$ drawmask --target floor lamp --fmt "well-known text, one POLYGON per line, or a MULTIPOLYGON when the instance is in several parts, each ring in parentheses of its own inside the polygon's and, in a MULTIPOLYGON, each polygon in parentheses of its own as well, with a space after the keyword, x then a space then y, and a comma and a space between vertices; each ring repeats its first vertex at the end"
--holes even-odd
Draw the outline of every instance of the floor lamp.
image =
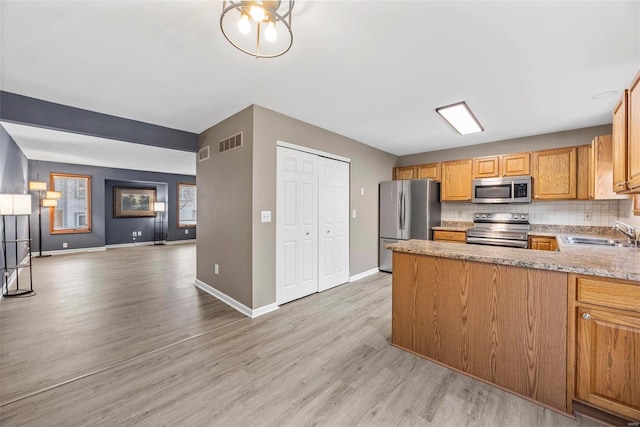
POLYGON ((43 255, 42 250, 42 207, 49 208, 57 206, 57 200, 61 198, 62 193, 57 191, 47 191, 47 183, 42 181, 29 181, 29 191, 38 191, 39 195, 38 221, 39 227, 38 237, 39 243, 39 254, 35 258, 39 258, 51 256, 51 254, 43 255))
POLYGON ((154 245, 164 245, 164 236, 163 217, 166 206, 165 202, 154 202, 153 206, 156 214, 156 218, 154 224, 154 245))

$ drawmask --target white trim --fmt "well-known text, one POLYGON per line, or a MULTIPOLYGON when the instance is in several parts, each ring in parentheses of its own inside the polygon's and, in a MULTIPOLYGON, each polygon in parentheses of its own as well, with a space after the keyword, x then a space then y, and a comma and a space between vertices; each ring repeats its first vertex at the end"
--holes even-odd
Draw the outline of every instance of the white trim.
POLYGON ((198 279, 196 279, 194 283, 195 286, 225 303, 239 312, 251 318, 255 318, 276 310, 280 307, 275 303, 263 306, 256 309, 252 309, 243 304, 231 297, 203 282, 198 279))
POLYGON ((251 317, 254 318, 258 317, 276 310, 280 308, 279 307, 277 303, 272 303, 252 310, 252 314, 251 317))
POLYGON ((43 255, 60 255, 77 253, 86 252, 93 252, 106 251, 107 247, 103 246, 104 247, 92 247, 84 248, 68 249, 49 251, 43 251, 43 255))
POLYGON ((351 282, 359 280, 372 275, 380 271, 378 267, 375 268, 371 269, 358 274, 354 275, 349 278, 349 282, 351 282))
POLYGON ((138 242, 119 244, 114 244, 106 245, 105 248, 107 249, 111 249, 127 247, 146 246, 154 245, 154 241, 147 241, 143 242, 138 242))
POLYGON ((344 162, 350 163, 351 159, 349 158, 330 153, 314 149, 307 147, 289 143, 283 141, 277 140, 277 146, 279 146, 304 152, 317 155, 328 158, 344 162))
POLYGON ((167 245, 174 245, 190 243, 196 243, 196 240, 198 239, 183 239, 179 240, 169 241, 165 241, 163 242, 167 245))

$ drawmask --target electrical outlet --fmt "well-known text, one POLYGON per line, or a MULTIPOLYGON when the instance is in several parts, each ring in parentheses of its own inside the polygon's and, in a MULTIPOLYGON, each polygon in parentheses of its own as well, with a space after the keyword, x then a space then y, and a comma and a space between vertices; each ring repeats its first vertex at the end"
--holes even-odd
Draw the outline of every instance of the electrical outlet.
POLYGON ((219 266, 220 265, 216 264, 214 266, 214 272, 217 276, 219 273, 219 266))
POLYGON ((64 248, 68 248, 68 244, 67 242, 63 242, 62 247, 64 248))
POLYGON ((458 218, 462 218, 463 214, 461 210, 459 210, 457 211, 458 217, 458 218))
POLYGON ((185 229, 185 235, 188 235, 189 234, 189 230, 187 229, 185 229))
POLYGON ((584 220, 589 221, 591 221, 592 217, 592 213, 590 212, 586 212, 585 210, 584 215, 584 220))
POLYGON ((261 211, 261 222, 263 223, 267 223, 271 222, 271 211, 261 211))

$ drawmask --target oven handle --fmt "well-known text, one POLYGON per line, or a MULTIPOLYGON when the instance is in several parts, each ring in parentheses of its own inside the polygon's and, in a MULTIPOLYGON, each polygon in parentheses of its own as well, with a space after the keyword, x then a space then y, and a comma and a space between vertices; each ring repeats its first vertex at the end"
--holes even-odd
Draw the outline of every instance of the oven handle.
POLYGON ((511 190, 512 198, 511 196, 512 201, 515 201, 515 182, 513 179, 511 182, 511 190))

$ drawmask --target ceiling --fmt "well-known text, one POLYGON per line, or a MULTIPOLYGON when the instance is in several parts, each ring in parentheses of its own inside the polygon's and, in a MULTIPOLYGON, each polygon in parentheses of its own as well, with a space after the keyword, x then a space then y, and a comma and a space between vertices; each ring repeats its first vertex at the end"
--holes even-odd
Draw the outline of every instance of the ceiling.
POLYGON ((219 26, 221 1, 24 1, 2 0, 1 90, 67 105, 197 133, 199 133, 251 104, 257 104, 357 140, 397 156, 610 123, 612 109, 620 94, 640 69, 640 1, 387 1, 297 1, 293 17, 294 40, 292 49, 279 59, 256 59, 234 49, 222 36, 219 26), (463 136, 455 134, 435 113, 434 108, 465 100, 486 130, 482 133, 463 136), (619 94, 605 99, 593 99, 593 95, 612 90, 619 94))

